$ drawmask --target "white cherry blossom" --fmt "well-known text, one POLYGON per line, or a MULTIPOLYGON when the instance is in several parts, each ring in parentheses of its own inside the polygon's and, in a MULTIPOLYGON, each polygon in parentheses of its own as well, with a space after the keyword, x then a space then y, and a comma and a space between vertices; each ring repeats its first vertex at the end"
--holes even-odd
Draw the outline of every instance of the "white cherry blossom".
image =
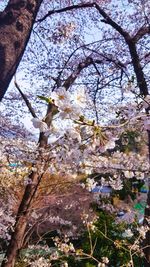
POLYGON ((140 235, 143 239, 145 239, 147 231, 149 231, 149 227, 147 226, 142 226, 138 228, 137 229, 140 235))
POLYGON ((121 178, 116 176, 116 175, 114 175, 114 179, 110 177, 109 179, 109 183, 112 188, 116 190, 121 190, 123 188, 123 184, 121 179, 119 179, 121 178))
POLYGON ((60 87, 57 89, 58 90, 51 93, 51 97, 54 101, 55 105, 59 107, 59 106, 64 104, 68 102, 70 102, 70 96, 71 96, 69 92, 67 91, 66 91, 65 87, 60 87))
POLYGON ((124 174, 126 178, 133 178, 134 177, 134 173, 131 171, 127 171, 129 170, 125 171, 124 170, 124 174))
POLYGON ((33 124, 34 127, 40 130, 40 132, 44 132, 44 133, 49 131, 49 129, 46 123, 41 120, 37 118, 32 118, 31 120, 33 124))
POLYGON ((67 102, 63 102, 65 103, 60 103, 62 104, 58 106, 59 112, 60 110, 59 117, 62 119, 66 119, 77 120, 79 117, 81 113, 81 112, 80 108, 79 108, 71 103, 67 102))
POLYGON ((85 108, 86 104, 87 106, 87 103, 88 99, 89 101, 88 96, 86 92, 86 89, 83 87, 78 87, 73 94, 72 97, 73 100, 76 105, 82 107, 80 108, 85 108))
POLYGON ((129 238, 133 236, 133 231, 132 233, 131 229, 126 229, 122 235, 122 236, 126 238, 126 237, 129 238))

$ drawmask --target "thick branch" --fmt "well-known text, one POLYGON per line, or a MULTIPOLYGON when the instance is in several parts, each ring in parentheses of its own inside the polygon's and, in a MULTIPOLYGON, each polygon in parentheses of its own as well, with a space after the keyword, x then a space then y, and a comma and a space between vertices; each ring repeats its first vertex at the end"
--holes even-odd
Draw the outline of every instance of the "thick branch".
POLYGON ((137 32, 132 39, 136 44, 144 35, 145 37, 145 35, 150 33, 150 26, 144 26, 140 28, 137 32))
POLYGON ((105 52, 100 52, 91 48, 90 48, 85 45, 84 47, 83 45, 83 48, 93 53, 94 54, 98 55, 103 63, 108 63, 106 62, 112 63, 118 68, 125 69, 126 67, 120 60, 114 59, 114 56, 109 53, 110 54, 103 53, 105 52))
POLYGON ((80 73, 83 69, 87 67, 93 63, 93 59, 90 57, 88 57, 85 59, 86 60, 78 64, 77 69, 74 71, 72 73, 66 80, 63 84, 63 87, 65 87, 67 91, 69 88, 77 78, 80 73))
POLYGON ((48 17, 54 14, 58 14, 64 12, 71 11, 76 9, 85 8, 93 7, 93 3, 85 3, 83 4, 68 6, 67 7, 55 10, 50 10, 45 16, 40 19, 39 19, 35 22, 41 22, 43 21, 48 17))
POLYGON ((140 61, 140 60, 136 47, 136 43, 135 45, 134 41, 131 40, 127 42, 129 49, 132 61, 133 66, 137 81, 137 84, 140 90, 141 95, 146 96, 149 92, 148 93, 148 88, 145 78, 140 61))

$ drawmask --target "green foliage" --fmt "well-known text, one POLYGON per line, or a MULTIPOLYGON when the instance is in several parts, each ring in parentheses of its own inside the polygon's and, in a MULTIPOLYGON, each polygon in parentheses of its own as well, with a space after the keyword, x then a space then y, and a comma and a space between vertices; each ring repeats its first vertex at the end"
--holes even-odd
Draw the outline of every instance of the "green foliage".
MULTIPOLYGON (((93 255, 97 260, 101 261, 102 257, 108 257, 109 261, 109 266, 113 266, 117 267, 118 266, 122 266, 123 264, 127 264, 130 260, 130 254, 127 245, 131 244, 134 240, 135 236, 130 238, 123 238, 122 234, 123 234, 125 230, 129 226, 125 223, 116 224, 115 220, 115 216, 109 214, 103 211, 99 211, 99 217, 95 225, 96 225, 96 229, 94 232, 90 232, 90 236, 92 241, 92 245, 94 248, 93 255)), ((79 244, 78 244, 84 252, 90 255, 91 251, 91 245, 89 237, 89 232, 87 231, 82 237, 80 240, 79 244)), ((94 260, 90 259, 85 259, 78 263, 78 266, 82 267, 89 266, 93 267, 96 266, 94 260)), ((136 256, 133 257, 134 261, 134 267, 138 267, 143 265, 141 261, 141 265, 139 265, 140 259, 136 256)))
MULTIPOLYGON (((116 226, 114 217, 104 212, 100 212, 99 214, 99 218, 96 224, 97 230, 92 235, 93 245, 94 243, 96 244, 94 252, 94 257, 99 260, 103 257, 108 257, 113 265, 119 262, 123 255, 125 261, 127 258, 127 256, 125 252, 121 250, 116 247, 112 240, 117 240, 118 244, 121 237, 121 233, 122 233, 124 229, 124 225, 121 224, 116 226), (117 262, 116 261, 116 255, 117 257, 117 262)), ((89 247, 88 232, 87 234, 84 238, 83 250, 87 253, 89 253, 89 247)))
POLYGON ((96 267, 96 265, 94 265, 88 262, 89 263, 86 263, 85 267, 96 267))
POLYGON ((37 95, 37 96, 39 99, 44 101, 49 104, 49 103, 53 103, 53 100, 50 98, 43 96, 41 96, 37 95))

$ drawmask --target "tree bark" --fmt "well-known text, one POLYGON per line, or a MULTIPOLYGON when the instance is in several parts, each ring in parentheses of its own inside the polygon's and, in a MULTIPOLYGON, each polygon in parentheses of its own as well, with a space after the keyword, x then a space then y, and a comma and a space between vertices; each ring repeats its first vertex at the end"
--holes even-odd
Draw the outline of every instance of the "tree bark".
MULTIPOLYGON (((38 174, 38 172, 34 171, 29 175, 29 180, 30 178, 31 183, 26 186, 23 197, 18 210, 16 218, 16 222, 14 227, 14 231, 12 234, 10 242, 7 249, 5 257, 2 263, 1 267, 14 267, 19 251, 23 246, 24 242, 24 238, 26 231, 26 229, 31 212, 31 208, 32 202, 34 198, 41 180, 43 176, 44 172, 47 168, 48 164, 46 161, 43 172, 42 174, 38 174)), ((39 167, 39 163, 33 167, 39 167)))
POLYGON ((40 6, 43 0, 10 0, 4 11, 0 13, 0 102, 6 92, 10 82, 12 78, 15 73, 20 62, 30 37, 31 32, 40 6))
POLYGON ((13 267, 15 264, 16 259, 20 248, 22 247, 23 243, 24 236, 28 220, 29 215, 29 211, 28 207, 30 207, 30 204, 32 200, 35 189, 35 185, 33 185, 37 183, 38 176, 34 173, 32 173, 29 178, 32 180, 32 184, 26 186, 26 188, 20 205, 16 219, 16 223, 14 227, 14 231, 12 234, 11 239, 6 252, 5 258, 2 263, 1 267, 13 267))
POLYGON ((143 70, 141 64, 139 56, 137 50, 136 45, 133 39, 128 39, 127 37, 126 41, 128 45, 130 53, 131 59, 132 59, 132 63, 136 77, 138 88, 139 86, 140 94, 144 96, 145 96, 149 94, 148 89, 148 87, 143 70))
MULTIPOLYGON (((44 173, 47 169, 49 165, 49 157, 47 158, 44 159, 44 164, 43 171, 41 174, 36 170, 31 172, 29 176, 31 183, 26 186, 23 197, 18 210, 16 218, 16 222, 14 227, 14 231, 12 234, 11 239, 8 246, 5 257, 2 263, 1 267, 14 267, 19 251, 23 246, 24 240, 24 238, 26 231, 27 226, 31 211, 31 206, 39 185, 43 176, 44 173)), ((48 104, 47 112, 45 120, 45 122, 49 128, 52 120, 53 114, 53 113, 56 109, 56 106, 52 104, 48 104)), ((44 133, 40 133, 39 138, 39 147, 45 150, 48 143, 48 136, 45 136, 44 133)), ((32 167, 34 167, 39 170, 40 170, 40 164, 43 160, 42 151, 41 154, 38 159, 38 162, 32 167)))

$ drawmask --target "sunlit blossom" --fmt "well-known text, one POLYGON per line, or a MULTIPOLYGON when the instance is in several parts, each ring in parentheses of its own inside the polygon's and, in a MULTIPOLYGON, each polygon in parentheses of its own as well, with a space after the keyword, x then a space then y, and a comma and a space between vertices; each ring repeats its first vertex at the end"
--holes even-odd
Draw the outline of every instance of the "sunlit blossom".
POLYGON ((147 226, 142 226, 138 228, 137 229, 140 235, 143 239, 145 239, 147 231, 149 231, 149 227, 147 226))
POLYGON ((59 106, 64 104, 65 103, 70 102, 70 93, 67 91, 66 91, 65 87, 60 87, 57 89, 58 90, 51 93, 51 98, 54 100, 55 104, 55 105, 59 107, 59 106))
POLYGON ((131 171, 127 171, 129 170, 125 171, 124 170, 124 174, 126 178, 133 178, 134 177, 134 173, 131 171))
POLYGON ((135 172, 136 179, 140 179, 143 180, 145 176, 144 173, 140 172, 135 172))
POLYGON ((87 177, 86 182, 85 184, 81 184, 84 189, 85 187, 88 191, 92 191, 95 187, 97 185, 97 181, 96 183, 95 180, 92 178, 88 178, 87 177))
POLYGON ((126 229, 124 233, 121 235, 126 238, 126 237, 129 238, 133 236, 133 234, 131 230, 132 229, 126 229))
POLYGON ((88 97, 84 87, 80 87, 76 89, 72 96, 72 98, 74 102, 76 105, 82 107, 80 108, 84 108, 87 104, 88 97))
POLYGON ((65 103, 62 104, 58 107, 60 112, 59 115, 60 118, 63 119, 68 119, 75 120, 79 118, 80 114, 80 112, 81 112, 79 108, 74 105, 70 103, 65 102, 65 103))
POLYGON ((37 118, 32 118, 31 120, 33 124, 34 127, 39 129, 41 133, 42 132, 46 132, 50 130, 49 129, 46 123, 41 120, 37 118))
POLYGON ((118 177, 114 175, 114 176, 112 179, 110 176, 109 181, 109 183, 112 188, 116 190, 121 190, 123 188, 123 184, 122 181, 118 175, 118 177))
POLYGON ((33 260, 29 261, 31 267, 51 267, 52 266, 49 260, 44 258, 45 257, 41 257, 33 261, 31 261, 33 260))
POLYGON ((69 127, 71 128, 67 128, 66 134, 68 135, 73 139, 77 139, 80 144, 81 142, 81 137, 80 133, 78 129, 74 127, 69 127))

